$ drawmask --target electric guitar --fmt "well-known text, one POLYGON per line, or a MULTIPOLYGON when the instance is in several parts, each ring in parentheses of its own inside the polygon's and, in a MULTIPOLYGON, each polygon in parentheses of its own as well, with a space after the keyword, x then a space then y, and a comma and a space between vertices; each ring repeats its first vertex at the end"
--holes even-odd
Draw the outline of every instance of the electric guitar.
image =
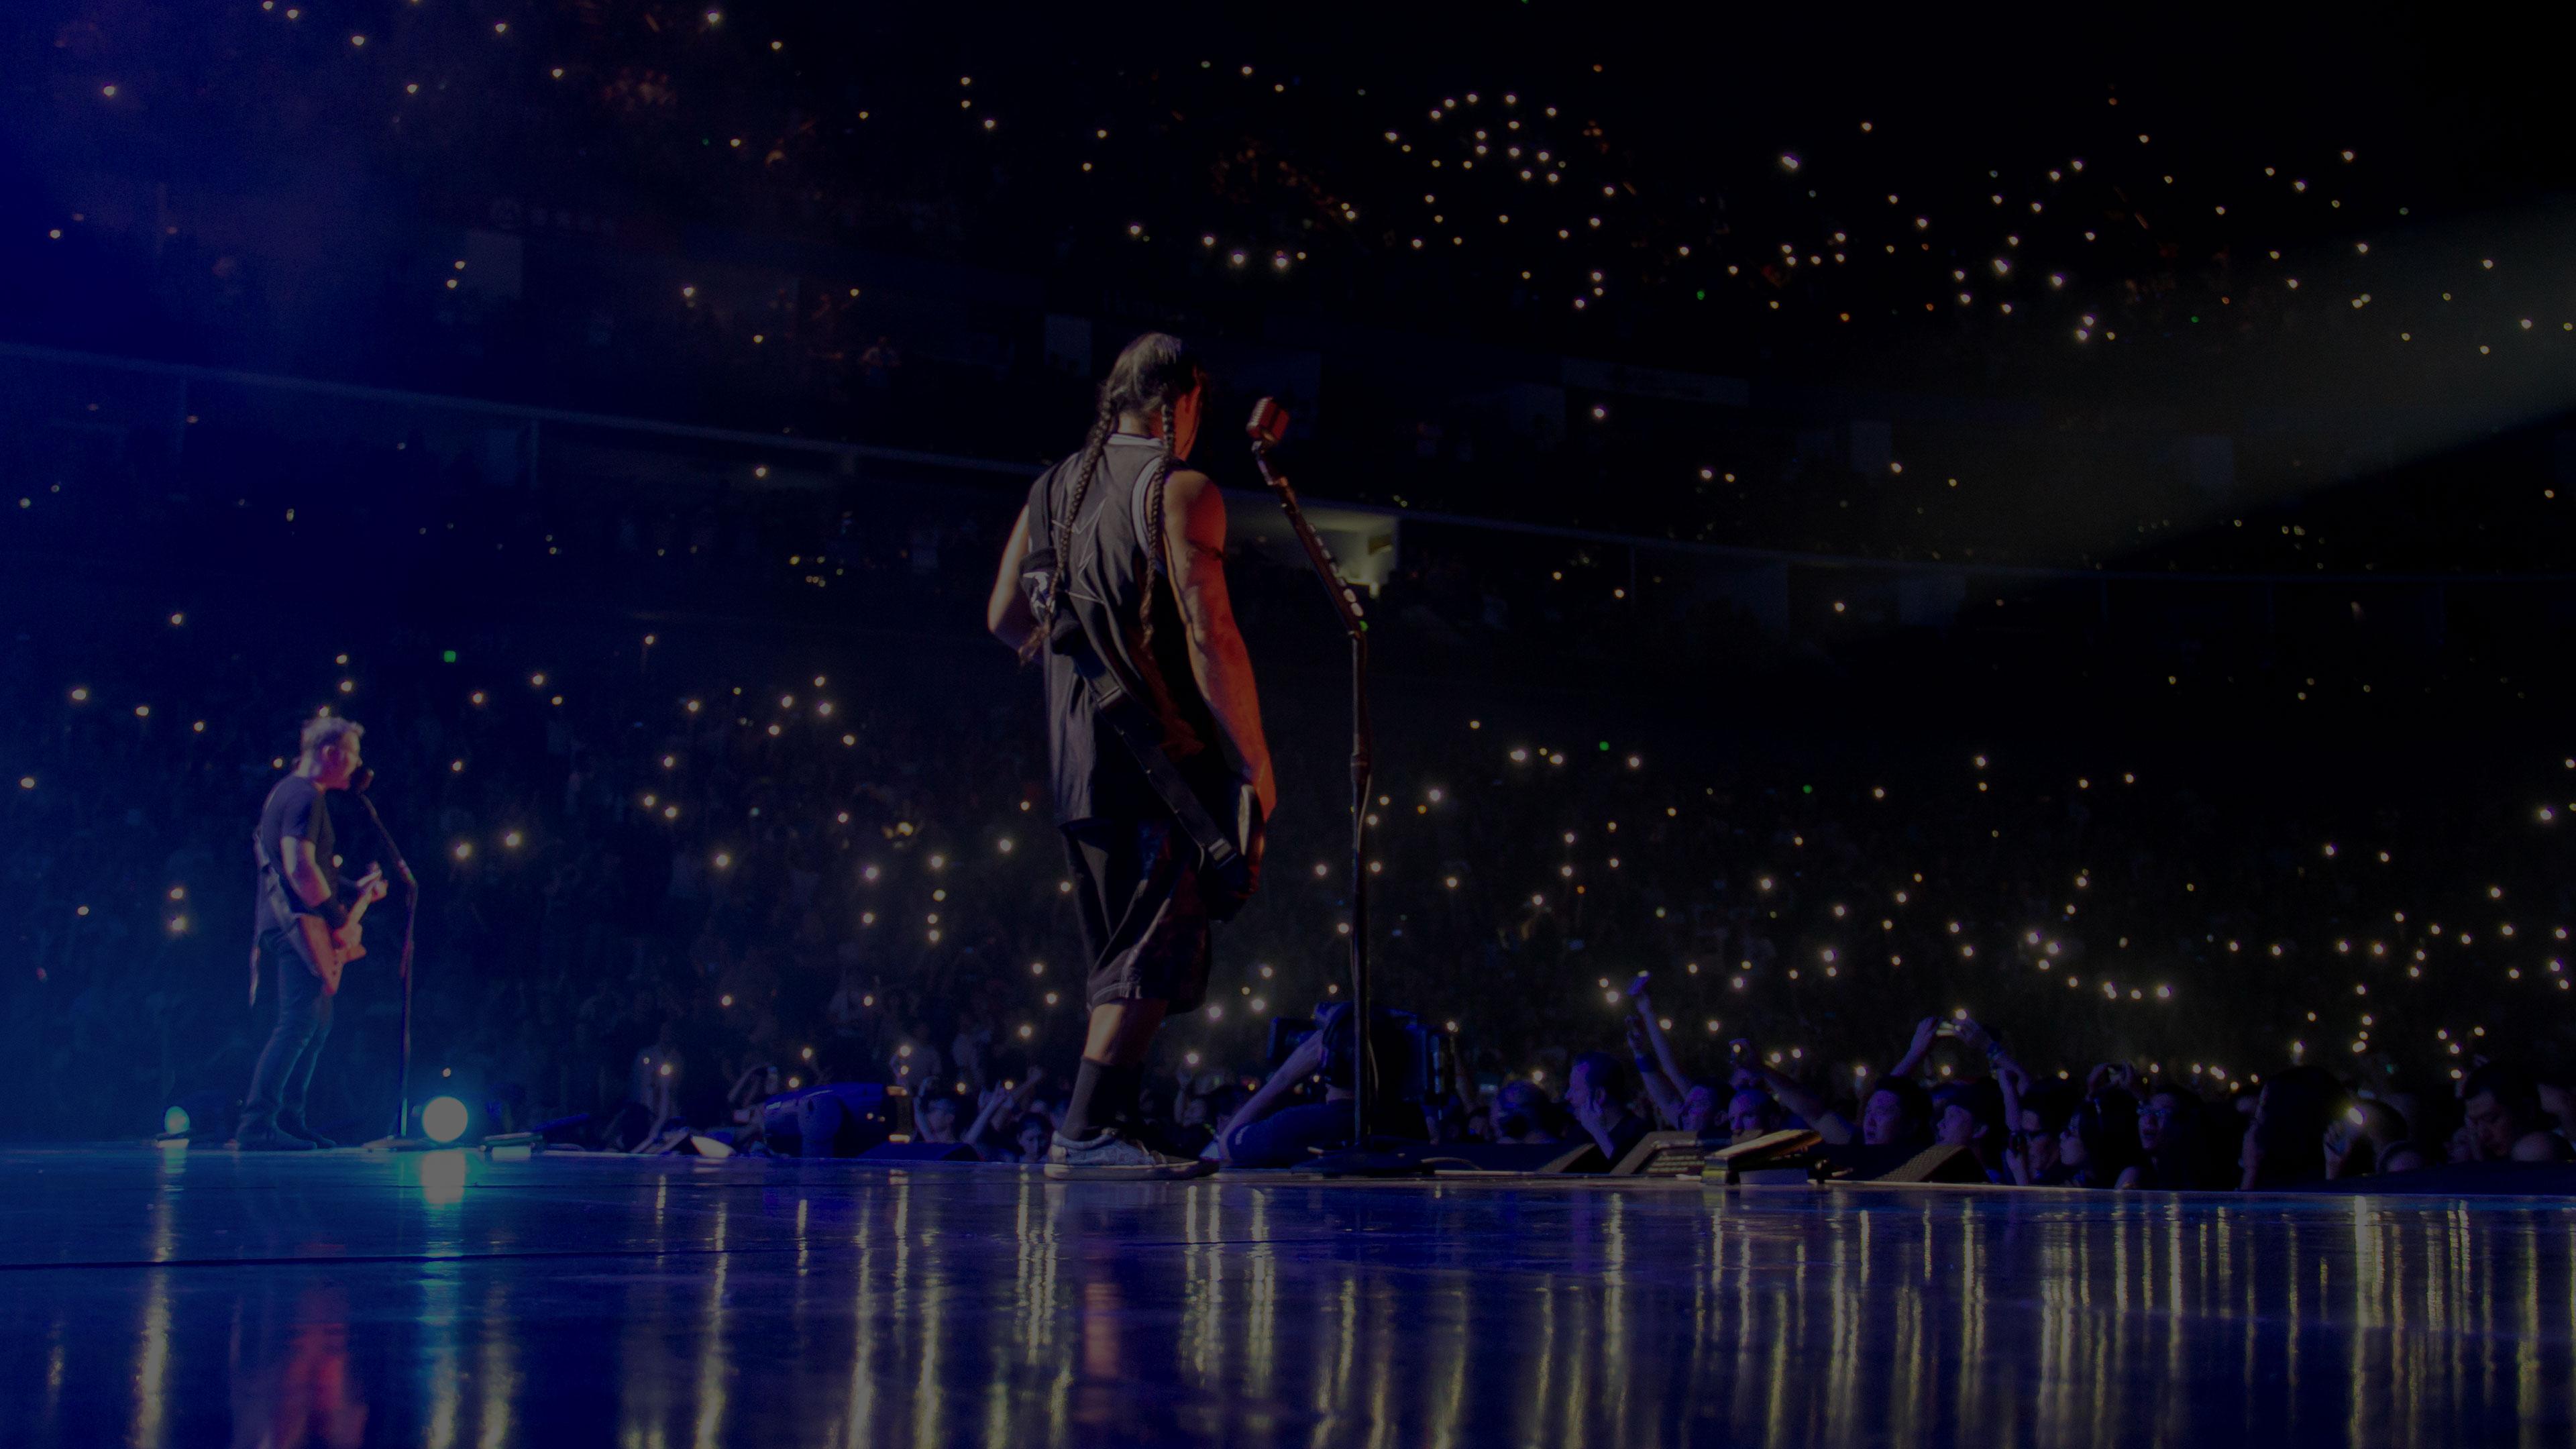
POLYGON ((307 961, 320 979, 324 996, 336 995, 346 965, 365 956, 360 923, 369 905, 384 895, 386 888, 382 870, 377 868, 356 883, 357 899, 348 911, 345 923, 335 930, 318 916, 299 912, 295 917, 307 961))

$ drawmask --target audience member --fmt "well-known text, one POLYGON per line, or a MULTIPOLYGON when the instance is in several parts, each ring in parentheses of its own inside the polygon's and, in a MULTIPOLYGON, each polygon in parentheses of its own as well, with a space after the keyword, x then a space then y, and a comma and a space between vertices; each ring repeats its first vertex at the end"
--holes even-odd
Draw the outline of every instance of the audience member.
POLYGON ((2543 1111, 2538 1085, 2527 1072, 2507 1064, 2492 1062, 2477 1067, 2462 1083, 2461 1094, 2465 1123, 2479 1161, 2560 1162, 2572 1159, 2568 1140, 2558 1134, 2554 1120, 2543 1111))
POLYGON ((1597 1171, 1617 1165, 1651 1129, 1651 1125, 1627 1107, 1637 1089, 1626 1064, 1612 1053, 1596 1051, 1580 1054, 1574 1061, 1565 1105, 1605 1159, 1597 1171))

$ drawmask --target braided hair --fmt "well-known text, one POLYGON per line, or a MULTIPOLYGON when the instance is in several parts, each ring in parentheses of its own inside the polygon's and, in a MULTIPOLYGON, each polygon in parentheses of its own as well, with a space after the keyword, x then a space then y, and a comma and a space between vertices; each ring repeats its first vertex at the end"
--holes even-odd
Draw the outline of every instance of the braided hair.
MULTIPOLYGON (((1107 444, 1121 414, 1156 409, 1161 427, 1161 445, 1168 465, 1175 444, 1176 403, 1203 384, 1205 371, 1182 340, 1158 331, 1136 337, 1121 353, 1099 389, 1097 406, 1069 499, 1055 517, 1052 543, 1056 560, 1053 585, 1046 592, 1042 614, 1020 651, 1024 660, 1038 655, 1053 636, 1063 609, 1072 570, 1072 546, 1077 521, 1105 457, 1107 444)), ((1163 536, 1163 492, 1158 486, 1149 497, 1150 538, 1146 540, 1150 580, 1161 580, 1169 573, 1163 536)), ((1146 612, 1146 641, 1151 639, 1151 609, 1146 612)))
POLYGON ((1168 585, 1169 563, 1165 531, 1165 488, 1177 463, 1173 453, 1176 426, 1175 403, 1167 397, 1159 408, 1162 454, 1147 501, 1147 606, 1142 613, 1138 650, 1150 649, 1153 639, 1154 610, 1151 605, 1156 585, 1168 585))

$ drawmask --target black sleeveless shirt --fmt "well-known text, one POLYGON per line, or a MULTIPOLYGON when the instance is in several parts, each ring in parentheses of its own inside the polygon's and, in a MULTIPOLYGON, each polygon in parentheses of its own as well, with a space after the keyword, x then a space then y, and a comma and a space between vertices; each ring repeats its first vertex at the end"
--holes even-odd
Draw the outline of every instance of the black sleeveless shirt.
MULTIPOLYGON (((1080 453, 1057 464, 1033 483, 1028 503, 1030 558, 1021 582, 1040 621, 1046 618, 1044 588, 1065 591, 1057 640, 1068 640, 1076 624, 1100 648, 1111 675, 1158 717, 1166 753, 1191 776, 1224 774, 1222 740, 1188 663, 1186 628, 1155 535, 1161 485, 1171 472, 1169 457, 1153 438, 1113 434, 1074 524, 1068 558, 1055 559, 1059 510, 1070 505, 1082 464, 1080 453)), ((1091 696, 1065 653, 1051 646, 1043 650, 1054 805, 1059 825, 1094 819, 1134 820, 1168 813, 1125 748, 1097 719, 1091 696)))

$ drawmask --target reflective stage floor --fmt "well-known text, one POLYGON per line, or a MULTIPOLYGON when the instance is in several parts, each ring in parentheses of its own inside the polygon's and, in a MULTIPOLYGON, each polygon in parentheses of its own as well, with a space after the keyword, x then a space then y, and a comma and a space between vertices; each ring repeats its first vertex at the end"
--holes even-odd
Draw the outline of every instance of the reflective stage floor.
POLYGON ((501 1164, 462 1154, 285 1158, 131 1148, 0 1151, 0 1441, 8 1444, 844 1445, 1957 1443, 1971 1445, 2569 1443, 2576 1341, 2576 1214, 2542 1201, 2122 1195, 1939 1189, 1705 1192, 1695 1183, 1538 1180, 1331 1185, 1274 1177, 1152 1187, 1050 1184, 1020 1169, 560 1158, 501 1164))

